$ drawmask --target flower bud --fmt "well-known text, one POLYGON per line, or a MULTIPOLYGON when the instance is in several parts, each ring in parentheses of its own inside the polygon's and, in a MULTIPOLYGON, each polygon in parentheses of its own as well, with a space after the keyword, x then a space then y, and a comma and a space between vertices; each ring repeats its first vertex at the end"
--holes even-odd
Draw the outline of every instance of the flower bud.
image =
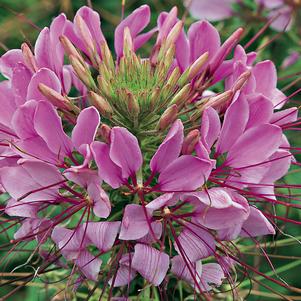
POLYGON ((77 14, 74 20, 74 21, 76 25, 79 30, 80 35, 87 49, 90 53, 93 53, 95 48, 94 46, 93 39, 91 35, 90 31, 86 23, 81 16, 77 14))
POLYGON ((110 50, 106 42, 103 42, 101 45, 101 53, 103 61, 107 67, 108 68, 113 70, 114 68, 114 61, 110 50))
POLYGON ((123 47, 124 55, 126 56, 131 52, 133 51, 134 47, 132 38, 130 30, 127 26, 124 30, 124 42, 123 47))
POLYGON ((239 28, 227 39, 219 49, 212 61, 212 62, 210 65, 210 72, 213 74, 221 64, 221 63, 227 56, 238 42, 240 38, 244 31, 243 28, 239 28))
POLYGON ((38 71, 38 69, 37 65, 36 60, 30 48, 29 47, 26 43, 23 43, 21 47, 25 63, 28 68, 34 72, 38 71))
POLYGON ((227 102, 231 100, 234 94, 233 91, 229 90, 231 91, 227 91, 213 97, 209 98, 208 102, 203 105, 201 109, 201 111, 202 111, 209 107, 212 107, 216 109, 221 107, 225 105, 227 102))
POLYGON ((127 97, 127 107, 129 112, 135 116, 138 116, 140 112, 140 109, 138 101, 134 95, 129 91, 126 91, 127 97))
POLYGON ((62 45, 67 56, 68 56, 72 55, 78 59, 83 63, 84 61, 79 53, 75 47, 69 39, 64 35, 63 35, 59 37, 59 39, 62 45))
POLYGON ((184 155, 188 155, 192 154, 195 148, 195 147, 199 141, 200 137, 200 133, 199 130, 195 129, 195 130, 190 131, 186 137, 185 138, 182 147, 182 154, 184 155))
POLYGON ((174 26, 171 30, 167 37, 166 42, 166 48, 168 49, 172 46, 174 45, 178 38, 183 28, 183 23, 180 19, 174 26))
POLYGON ((173 105, 166 109, 164 113, 162 115, 158 123, 157 128, 160 130, 164 130, 177 119, 178 113, 178 106, 175 104, 173 104, 173 105))
POLYGON ((171 104, 176 104, 178 106, 183 105, 186 101, 191 91, 191 84, 187 84, 174 96, 170 103, 171 104))
POLYGON ((172 72, 169 77, 167 83, 168 84, 173 87, 175 87, 181 75, 181 73, 179 67, 176 67, 172 72))
POLYGON ((154 89, 151 95, 150 100, 150 105, 151 109, 154 109, 156 107, 160 100, 161 91, 162 90, 158 87, 154 89))
POLYGON ((71 64, 75 72, 79 78, 87 87, 95 89, 95 84, 93 78, 92 78, 90 73, 86 66, 84 66, 78 58, 72 55, 70 55, 69 58, 71 64))
POLYGON ((107 100, 106 100, 101 96, 92 91, 89 91, 90 101, 91 103, 102 115, 106 117, 110 117, 112 115, 113 111, 111 106, 108 102, 107 100))
POLYGON ((209 52, 206 52, 203 54, 190 66, 189 71, 188 77, 189 81, 193 79, 201 70, 202 68, 208 60, 209 56, 209 52))
POLYGON ((41 82, 38 86, 39 91, 56 107, 61 109, 69 111, 71 110, 77 113, 81 112, 80 111, 79 108, 72 104, 69 100, 64 97, 59 93, 51 88, 42 83, 41 82))
POLYGON ((111 128, 107 125, 106 124, 102 124, 100 127, 100 128, 99 132, 101 136, 106 143, 110 143, 111 128))
POLYGON ((243 88, 243 87, 247 82, 251 75, 251 71, 246 71, 240 75, 233 85, 232 90, 234 93, 243 88))

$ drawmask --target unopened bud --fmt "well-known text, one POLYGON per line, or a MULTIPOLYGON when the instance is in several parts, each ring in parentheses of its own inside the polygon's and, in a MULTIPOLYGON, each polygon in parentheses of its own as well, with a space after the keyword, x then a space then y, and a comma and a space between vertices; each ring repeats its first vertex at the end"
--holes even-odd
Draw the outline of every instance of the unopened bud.
POLYGON ((77 14, 74 20, 75 24, 79 30, 80 35, 89 52, 92 53, 94 52, 94 46, 93 39, 91 35, 91 33, 86 23, 81 16, 77 14))
POLYGON ((191 91, 191 84, 188 84, 182 88, 173 98, 170 103, 171 104, 177 104, 175 105, 179 106, 183 105, 186 101, 191 91))
POLYGON ((102 58, 104 62, 108 68, 113 70, 114 68, 114 61, 110 50, 106 42, 104 41, 101 45, 101 50, 102 58))
POLYGON ((206 52, 203 54, 190 66, 189 71, 188 79, 191 80, 200 72, 202 68, 208 60, 209 56, 209 52, 206 52))
POLYGON ((130 30, 127 26, 124 30, 124 37, 123 35, 124 42, 123 47, 124 55, 126 55, 134 49, 133 42, 130 30))
POLYGON ((89 94, 91 103, 103 116, 107 117, 111 116, 113 112, 112 108, 108 102, 107 100, 106 100, 101 96, 92 91, 90 91, 89 94))
POLYGON ((176 67, 172 72, 169 77, 167 83, 168 84, 173 87, 176 86, 177 83, 181 75, 181 73, 179 67, 176 67))
POLYGON ((69 39, 64 35, 63 35, 59 37, 59 39, 62 45, 67 56, 68 56, 72 55, 78 59, 82 62, 83 62, 83 60, 81 56, 75 47, 69 39))
POLYGON ((138 101, 134 95, 129 91, 126 92, 127 96, 127 103, 128 111, 134 115, 134 116, 138 116, 140 112, 140 109, 138 101))
POLYGON ((110 86, 107 82, 102 75, 98 75, 97 78, 98 85, 100 90, 101 90, 104 95, 109 97, 111 95, 112 91, 110 86))
POLYGON ((223 61, 231 51, 238 42, 240 38, 244 31, 243 28, 239 28, 227 39, 219 49, 212 61, 212 63, 210 65, 210 72, 213 74, 221 64, 223 61))
POLYGON ((180 34, 183 28, 183 23, 181 20, 177 22, 171 30, 167 37, 166 42, 166 47, 167 49, 173 45, 174 45, 180 34))
POLYGON ((160 100, 161 89, 158 87, 154 89, 151 95, 150 99, 150 103, 151 109, 154 109, 156 107, 160 100))
POLYGON ((234 93, 241 89, 242 89, 242 88, 246 83, 250 77, 251 75, 251 71, 245 71, 245 72, 241 74, 235 82, 232 88, 232 90, 234 93))
POLYGON ((199 141, 200 137, 200 133, 199 130, 195 129, 195 130, 190 131, 186 137, 185 138, 182 147, 182 154, 184 155, 188 155, 192 154, 195 148, 195 147, 199 141))
POLYGON ((72 55, 70 55, 69 58, 71 64, 74 70, 78 77, 86 86, 94 89, 95 88, 95 84, 88 69, 84 66, 78 58, 72 55))
POLYGON ((233 91, 230 90, 222 93, 216 96, 211 97, 207 103, 202 107, 202 111, 206 108, 210 107, 217 108, 218 108, 224 105, 230 100, 231 100, 234 94, 233 91))
POLYGON ((70 111, 71 110, 75 112, 75 113, 79 113, 80 112, 79 108, 74 105, 67 99, 59 93, 51 88, 42 83, 41 82, 38 86, 39 91, 56 107, 61 109, 70 111))
POLYGON ((100 127, 100 134, 103 139, 106 143, 110 143, 111 128, 107 125, 106 124, 102 124, 100 127))
POLYGON ((24 59, 26 65, 31 71, 36 72, 38 69, 37 65, 36 60, 30 48, 29 47, 26 43, 23 43, 21 47, 24 59))
POLYGON ((164 130, 177 119, 178 113, 178 108, 176 104, 173 104, 173 105, 166 109, 159 121, 157 128, 161 130, 164 130))

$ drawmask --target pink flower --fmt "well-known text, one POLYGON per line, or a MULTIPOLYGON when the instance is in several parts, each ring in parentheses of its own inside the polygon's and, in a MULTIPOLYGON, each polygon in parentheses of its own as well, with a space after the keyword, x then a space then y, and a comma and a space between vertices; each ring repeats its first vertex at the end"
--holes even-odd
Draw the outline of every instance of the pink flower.
POLYGON ((299 4, 295 1, 290 1, 278 0, 274 1, 262 0, 256 0, 256 2, 264 7, 269 10, 268 16, 270 19, 275 18, 275 19, 276 20, 271 23, 271 27, 275 30, 280 31, 289 31, 293 23, 293 17, 294 9, 298 9, 299 4))
MULTIPOLYGON (((171 192, 192 191, 202 186, 202 185, 208 177, 211 169, 211 163, 205 160, 189 155, 184 155, 180 156, 183 140, 183 127, 181 121, 177 120, 173 125, 166 137, 150 161, 150 168, 152 172, 150 179, 159 173, 158 182, 151 190, 165 192, 171 192)), ((104 143, 96 142, 92 144, 92 151, 96 162, 99 168, 99 176, 114 188, 117 188, 127 183, 128 178, 131 178, 134 184, 137 183, 136 174, 142 164, 142 156, 137 139, 127 129, 116 127, 111 130, 110 145, 104 143), (125 146, 121 151, 120 145, 125 146)))
POLYGON ((201 0, 186 0, 185 3, 190 13, 194 18, 199 19, 206 19, 210 21, 217 21, 225 19, 231 17, 233 12, 232 7, 233 3, 237 2, 237 0, 227 0, 220 2, 222 1, 216 0, 211 1, 201 0))
MULTIPOLYGON (((274 217, 259 203, 286 204, 278 199, 274 189, 275 183, 285 175, 294 160, 290 145, 283 133, 299 124, 297 108, 282 109, 289 99, 277 88, 277 74, 275 66, 269 61, 255 63, 256 53, 246 53, 238 43, 244 30, 238 29, 222 44, 218 31, 207 21, 196 22, 185 32, 182 21, 177 18, 177 8, 159 15, 156 28, 145 31, 150 21, 150 8, 144 4, 123 20, 116 28, 114 39, 115 61, 102 32, 99 14, 87 7, 82 7, 76 14, 72 23, 63 14, 55 18, 50 27, 42 30, 38 38, 33 53, 25 43, 20 50, 11 50, 0 58, 0 70, 7 79, 0 83, 0 102, 4 108, 0 113, 0 193, 7 193, 7 200, 2 209, 11 221, 21 224, 10 243, 18 245, 29 240, 37 243, 36 250, 42 257, 41 274, 51 263, 81 276, 72 284, 76 290, 85 278, 100 282, 104 293, 111 297, 116 287, 133 285, 133 279, 139 275, 151 284, 163 290, 171 277, 185 280, 200 295, 209 295, 213 287, 220 286, 226 276, 232 281, 231 274, 236 263, 247 267, 230 246, 237 239, 250 238, 257 243, 255 237, 275 234, 274 217), (149 57, 141 58, 135 53, 156 33, 156 40, 149 57), (65 60, 69 60, 71 65, 64 65, 65 60), (227 59, 233 49, 234 55, 227 59)), ((230 13, 229 0, 214 11, 213 18, 225 17, 230 13)), ((192 7, 206 5, 201 2, 191 2, 192 7)))

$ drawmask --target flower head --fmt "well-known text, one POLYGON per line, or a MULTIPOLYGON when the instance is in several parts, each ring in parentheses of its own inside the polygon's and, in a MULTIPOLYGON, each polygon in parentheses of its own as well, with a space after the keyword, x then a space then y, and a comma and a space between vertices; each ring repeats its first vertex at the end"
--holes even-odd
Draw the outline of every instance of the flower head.
POLYGON ((50 27, 41 30, 33 52, 25 43, 20 50, 11 50, 0 58, 0 70, 7 79, 0 83, 0 102, 4 105, 0 115, 0 188, 9 195, 4 210, 9 219, 15 219, 20 225, 11 242, 17 244, 34 240, 38 243, 34 253, 38 252, 44 261, 39 268, 42 274, 54 264, 81 276, 73 284, 76 289, 86 279, 102 283, 103 295, 108 288, 110 298, 115 287, 130 286, 135 278, 140 276, 153 286, 168 287, 169 278, 183 279, 200 295, 207 297, 214 287, 220 287, 226 277, 231 284, 231 268, 236 265, 244 266, 232 244, 239 239, 275 234, 274 215, 264 210, 262 203, 281 204, 274 190, 275 182, 285 175, 294 159, 283 131, 290 128, 297 120, 298 108, 281 109, 289 100, 277 87, 277 76, 275 66, 271 61, 255 62, 256 53, 247 53, 238 43, 244 31, 240 28, 222 43, 217 30, 207 21, 196 22, 185 32, 183 22, 177 18, 177 8, 159 15, 156 28, 144 32, 150 21, 150 8, 144 4, 122 21, 115 30, 115 57, 111 51, 101 30, 99 15, 89 7, 81 7, 71 23, 63 14, 55 18, 50 27), (139 55, 139 49, 153 36, 157 37, 148 57, 139 55), (216 86, 223 87, 216 93, 216 86), (71 65, 64 65, 66 59, 71 65))

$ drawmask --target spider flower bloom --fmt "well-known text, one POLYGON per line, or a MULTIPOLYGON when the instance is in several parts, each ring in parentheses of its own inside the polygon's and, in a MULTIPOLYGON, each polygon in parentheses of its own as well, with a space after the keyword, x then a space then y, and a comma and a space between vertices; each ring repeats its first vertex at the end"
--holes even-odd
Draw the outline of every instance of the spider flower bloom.
POLYGON ((237 239, 249 238, 256 242, 256 237, 275 234, 274 219, 278 217, 265 210, 264 204, 283 205, 287 204, 277 199, 278 194, 274 189, 275 182, 285 175, 294 159, 288 142, 282 131, 298 126, 297 108, 282 109, 289 99, 277 88, 277 74, 273 63, 269 61, 255 63, 256 53, 246 53, 238 43, 244 30, 238 29, 223 43, 217 30, 207 21, 196 22, 185 32, 183 24, 177 17, 177 8, 160 14, 155 28, 145 31, 150 21, 150 8, 144 4, 122 21, 116 28, 114 41, 115 57, 111 52, 103 35, 99 14, 87 7, 81 7, 72 23, 63 15, 56 17, 50 27, 42 30, 32 52, 26 44, 19 50, 11 50, 0 58, 0 70, 7 79, 0 83, 0 101, 4 108, 0 113, 0 186, 7 201, 2 209, 11 223, 5 230, 19 224, 10 245, 18 246, 36 240, 36 246, 32 254, 40 254, 39 273, 45 273, 55 265, 61 269, 68 280, 66 285, 76 289, 87 280, 101 282, 101 296, 105 295, 110 299, 119 287, 132 285, 139 289, 136 280, 140 276, 153 286, 169 290, 169 279, 184 279, 198 293, 206 298, 227 279, 230 285, 234 285, 231 269, 237 265, 242 269, 247 266, 232 247, 237 239), (141 57, 138 50, 155 34, 157 39, 148 57, 141 57), (217 82, 221 88, 217 94, 210 91, 217 82), (63 65, 68 59, 71 65, 63 65))
POLYGON ((280 31, 286 31, 290 29, 292 27, 295 16, 295 15, 300 8, 301 4, 299 0, 287 0, 289 1, 281 0, 272 1, 264 0, 256 0, 257 4, 261 6, 268 10, 268 16, 270 19, 275 18, 277 19, 271 23, 271 27, 275 30, 280 31))
POLYGON ((220 2, 222 1, 215 0, 208 2, 210 1, 202 0, 186 0, 184 3, 187 8, 192 16, 197 19, 206 19, 210 21, 217 21, 225 19, 231 17, 233 13, 232 7, 233 3, 237 2, 237 0, 227 0, 220 2))

